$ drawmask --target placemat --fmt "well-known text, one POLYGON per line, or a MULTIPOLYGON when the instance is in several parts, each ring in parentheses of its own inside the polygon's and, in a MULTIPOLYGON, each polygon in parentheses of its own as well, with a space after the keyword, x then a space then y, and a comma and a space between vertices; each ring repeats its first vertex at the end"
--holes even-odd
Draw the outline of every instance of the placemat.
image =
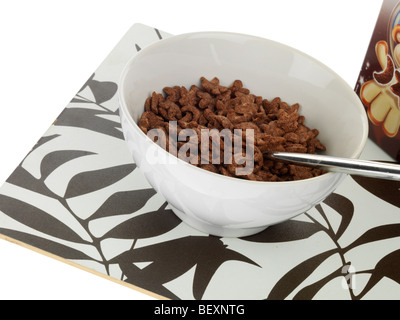
MULTIPOLYGON (((119 74, 128 59, 144 47, 170 35, 155 28, 136 23, 73 98, 56 120, 22 161, 0 189, 0 237, 23 245, 60 260, 161 299, 352 299, 400 299, 400 182, 389 181, 349 176, 331 196, 308 212, 286 222, 270 227, 256 235, 243 238, 221 238, 202 233, 181 222, 172 212, 163 198, 153 190, 134 163, 126 146, 120 126, 117 96, 119 74)), ((362 157, 367 159, 394 161, 369 140, 362 157)))

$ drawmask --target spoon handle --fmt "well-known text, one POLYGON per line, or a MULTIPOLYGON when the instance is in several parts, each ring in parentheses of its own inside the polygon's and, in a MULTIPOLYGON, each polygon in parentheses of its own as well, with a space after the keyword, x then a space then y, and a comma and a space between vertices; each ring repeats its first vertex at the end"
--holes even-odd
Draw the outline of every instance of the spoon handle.
POLYGON ((279 152, 270 152, 269 157, 273 159, 285 162, 315 167, 329 171, 334 172, 347 173, 345 174, 357 175, 390 180, 400 181, 400 165, 398 164, 385 163, 381 162, 344 158, 322 155, 307 154, 301 153, 279 152))

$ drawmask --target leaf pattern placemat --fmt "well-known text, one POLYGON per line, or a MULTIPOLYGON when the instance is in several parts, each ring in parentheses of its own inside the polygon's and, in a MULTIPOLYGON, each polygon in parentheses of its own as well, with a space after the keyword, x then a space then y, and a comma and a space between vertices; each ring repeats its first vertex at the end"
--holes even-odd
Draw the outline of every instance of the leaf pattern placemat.
MULTIPOLYGON (((319 205, 292 220, 273 226, 256 235, 243 238, 221 238, 202 233, 184 224, 173 214, 165 200, 153 190, 132 160, 124 141, 120 126, 116 93, 119 74, 129 58, 144 47, 170 35, 157 29, 136 23, 73 98, 57 119, 18 166, 0 189, 0 237, 23 244, 64 261, 160 298, 179 299, 400 299, 400 182, 395 182, 348 176, 335 192, 319 205)), ((391 161, 373 142, 369 141, 362 157, 391 161)))

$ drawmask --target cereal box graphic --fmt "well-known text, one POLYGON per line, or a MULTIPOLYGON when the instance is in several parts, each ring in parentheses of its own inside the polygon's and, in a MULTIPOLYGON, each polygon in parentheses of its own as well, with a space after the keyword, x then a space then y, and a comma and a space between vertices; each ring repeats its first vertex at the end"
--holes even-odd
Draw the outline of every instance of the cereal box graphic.
POLYGON ((366 109, 369 120, 370 137, 384 150, 391 156, 400 162, 400 47, 400 0, 384 0, 365 58, 355 89, 366 109))

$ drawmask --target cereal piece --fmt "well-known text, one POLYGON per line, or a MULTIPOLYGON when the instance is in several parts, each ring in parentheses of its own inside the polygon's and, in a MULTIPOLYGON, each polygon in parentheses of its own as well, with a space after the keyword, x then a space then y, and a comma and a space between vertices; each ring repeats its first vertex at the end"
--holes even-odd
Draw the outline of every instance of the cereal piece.
POLYGON ((274 181, 278 181, 278 176, 274 174, 269 171, 265 170, 259 170, 256 175, 260 178, 261 181, 269 181, 273 182, 274 181))
POLYGON ((243 114, 249 113, 254 114, 257 112, 258 108, 259 107, 255 104, 255 100, 253 96, 249 95, 245 95, 240 97, 239 102, 234 108, 236 113, 243 114))
POLYGON ((255 98, 254 103, 258 106, 262 106, 262 102, 263 100, 262 96, 255 96, 255 98))
POLYGON ((181 97, 179 100, 180 105, 183 106, 192 105, 190 106, 195 106, 198 100, 197 95, 197 91, 199 90, 194 89, 198 87, 194 87, 193 85, 189 92, 185 87, 182 86, 180 92, 181 97))
POLYGON ((226 176, 234 177, 233 176, 233 175, 229 173, 227 169, 225 167, 221 166, 220 167, 220 173, 226 176))
POLYGON ((218 173, 218 169, 215 165, 211 164, 202 164, 199 166, 203 169, 207 170, 211 172, 218 173))
POLYGON ((229 86, 230 91, 234 94, 237 92, 244 93, 244 94, 248 94, 251 92, 248 89, 244 88, 243 89, 243 84, 241 80, 235 80, 231 86, 230 88, 229 86))
POLYGON ((198 123, 194 121, 186 122, 182 117, 182 119, 178 121, 178 125, 179 124, 181 128, 185 129, 189 128, 191 129, 195 129, 193 130, 197 129, 198 125, 198 123))
POLYGON ((292 132, 296 130, 298 126, 298 124, 297 120, 299 116, 297 112, 288 113, 282 109, 279 109, 277 113, 277 126, 282 129, 286 132, 292 132))
POLYGON ((143 132, 144 131, 147 135, 148 130, 161 126, 163 127, 164 126, 164 122, 162 118, 156 115, 155 113, 146 111, 147 112, 144 112, 140 120, 139 121, 139 126, 143 132))
POLYGON ((182 106, 181 111, 186 113, 185 117, 187 114, 191 115, 191 120, 195 122, 197 122, 199 119, 201 114, 200 110, 195 107, 196 106, 191 105, 187 105, 183 107, 182 106))
POLYGON ((285 133, 283 129, 279 128, 278 129, 277 122, 275 121, 271 121, 268 123, 262 124, 259 126, 262 131, 263 132, 270 135, 274 137, 280 137, 284 135, 285 133))
MULTIPOLYGON (((260 111, 252 115, 252 123, 256 124, 257 126, 258 127, 263 124, 268 120, 268 117, 263 109, 260 111)), ((261 130, 260 127, 259 129, 261 130)))
POLYGON ((214 121, 215 113, 214 113, 209 109, 208 108, 203 111, 203 115, 206 119, 206 120, 210 122, 213 121, 214 121))
POLYGON ((307 167, 303 166, 295 165, 289 165, 289 171, 292 176, 293 174, 293 180, 298 180, 311 178, 313 177, 312 168, 307 167))
POLYGON ((145 102, 145 111, 147 112, 151 111, 151 97, 148 97, 145 102))
POLYGON ((182 114, 181 110, 178 105, 172 102, 170 102, 170 106, 168 109, 168 120, 171 121, 176 121, 181 119, 182 118, 182 114))
POLYGON ((266 114, 270 115, 270 119, 273 120, 277 118, 275 116, 279 109, 280 99, 281 98, 277 97, 270 102, 267 100, 263 100, 263 106, 265 110, 266 114))
POLYGON ((228 88, 223 86, 220 86, 219 83, 219 79, 215 77, 210 81, 203 77, 200 78, 202 88, 209 93, 214 95, 218 95, 227 91, 228 91, 228 88))
POLYGON ((163 90, 166 94, 166 100, 169 100, 176 103, 177 102, 178 102, 181 96, 180 93, 180 88, 179 86, 176 86, 172 87, 167 87, 163 88, 163 90))
POLYGON ((217 114, 220 115, 226 116, 228 112, 229 108, 228 102, 227 104, 225 101, 225 103, 221 100, 217 100, 216 102, 216 106, 217 114))
POLYGON ((215 115, 214 118, 215 119, 219 122, 224 129, 228 129, 233 130, 234 127, 230 120, 226 117, 221 115, 215 115))
POLYGON ((251 122, 240 122, 242 123, 235 124, 234 128, 236 129, 240 129, 244 130, 249 129, 253 129, 255 133, 261 133, 261 130, 255 123, 251 122))
POLYGON ((282 137, 275 137, 268 135, 266 138, 262 139, 263 138, 256 139, 256 146, 258 146, 262 152, 281 151, 285 151, 284 142, 285 144, 285 139, 282 137))
POLYGON ((200 115, 199 120, 199 125, 204 126, 206 126, 208 123, 208 121, 204 115, 204 113, 203 111, 200 115))
POLYGON ((163 95, 155 92, 152 93, 150 109, 155 113, 158 114, 158 107, 159 103, 160 103, 164 101, 164 99, 163 95))
POLYGON ((289 144, 285 147, 285 151, 288 152, 305 153, 307 153, 307 147, 301 144, 289 144))
POLYGON ((234 124, 237 124, 243 122, 247 122, 251 120, 253 114, 249 113, 240 114, 236 113, 233 109, 230 109, 227 114, 227 118, 234 124))
POLYGON ((285 136, 283 136, 286 140, 288 142, 294 143, 295 144, 299 143, 299 139, 298 135, 293 132, 289 132, 283 135, 285 136))
POLYGON ((209 107, 214 105, 214 100, 211 95, 207 92, 202 91, 198 91, 197 94, 198 98, 200 98, 199 107, 201 109, 209 108, 209 107))

